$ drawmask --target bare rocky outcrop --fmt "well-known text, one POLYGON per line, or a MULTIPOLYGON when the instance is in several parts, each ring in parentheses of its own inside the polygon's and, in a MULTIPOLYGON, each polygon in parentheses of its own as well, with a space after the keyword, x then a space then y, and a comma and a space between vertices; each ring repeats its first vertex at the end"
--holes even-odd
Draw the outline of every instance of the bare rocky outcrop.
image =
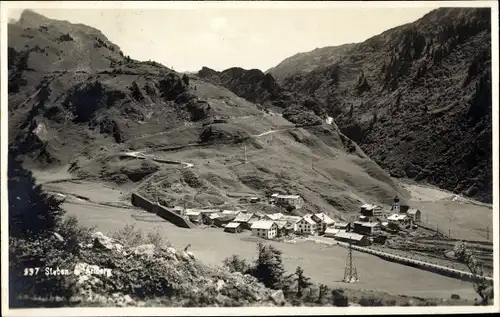
POLYGON ((158 247, 152 244, 147 244, 135 246, 124 246, 115 239, 109 237, 100 232, 92 233, 93 244, 81 246, 80 261, 74 264, 72 268, 74 274, 68 277, 72 282, 76 290, 72 300, 96 304, 100 306, 151 306, 158 300, 179 306, 246 306, 256 304, 270 306, 285 304, 283 294, 266 288, 252 277, 240 274, 232 274, 222 268, 210 268, 198 262, 192 252, 184 251, 179 251, 171 247, 158 247))

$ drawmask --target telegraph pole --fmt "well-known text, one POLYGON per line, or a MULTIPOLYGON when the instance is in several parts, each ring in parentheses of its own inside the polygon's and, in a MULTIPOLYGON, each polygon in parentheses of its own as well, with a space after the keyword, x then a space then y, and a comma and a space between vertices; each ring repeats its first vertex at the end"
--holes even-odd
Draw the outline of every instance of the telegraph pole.
POLYGON ((489 240, 489 226, 487 226, 486 229, 486 236, 488 242, 489 240))
POLYGON ((349 244, 348 255, 347 260, 344 277, 344 282, 350 283, 354 283, 358 281, 358 277, 356 268, 353 261, 352 254, 352 243, 350 239, 349 244))
POLYGON ((449 228, 449 237, 451 240, 451 228, 449 228))

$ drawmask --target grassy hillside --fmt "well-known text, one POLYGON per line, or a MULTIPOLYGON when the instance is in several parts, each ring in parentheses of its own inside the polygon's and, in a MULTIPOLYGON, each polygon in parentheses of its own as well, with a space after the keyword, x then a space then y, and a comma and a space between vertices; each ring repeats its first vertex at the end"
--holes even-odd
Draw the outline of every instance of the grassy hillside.
POLYGON ((157 194, 166 203, 175 205, 186 202, 194 206, 237 203, 229 194, 243 192, 262 196, 275 191, 298 193, 306 199, 305 211, 323 211, 341 217, 358 211, 358 205, 365 202, 388 204, 395 195, 406 197, 406 192, 400 189, 380 167, 369 159, 355 143, 339 131, 335 124, 326 124, 323 119, 301 106, 291 107, 281 115, 265 109, 249 96, 250 102, 209 80, 193 75, 182 75, 156 63, 131 60, 97 30, 86 26, 51 20, 27 10, 16 24, 9 24, 9 85, 9 123, 10 151, 24 159, 27 166, 33 169, 68 167, 68 171, 76 177, 113 184, 124 189, 123 200, 135 189, 150 197, 157 194), (149 158, 141 160, 127 156, 127 152, 139 152, 147 154, 149 158), (186 169, 172 161, 195 164, 186 169), (248 163, 244 163, 245 147, 248 163))
POLYGON ((492 201, 491 128, 491 52, 490 8, 442 8, 431 12, 416 22, 391 29, 364 42, 337 47, 328 47, 290 57, 269 71, 281 84, 283 89, 314 96, 322 110, 333 116, 341 131, 358 143, 368 155, 394 176, 426 181, 444 188, 487 202, 492 201))

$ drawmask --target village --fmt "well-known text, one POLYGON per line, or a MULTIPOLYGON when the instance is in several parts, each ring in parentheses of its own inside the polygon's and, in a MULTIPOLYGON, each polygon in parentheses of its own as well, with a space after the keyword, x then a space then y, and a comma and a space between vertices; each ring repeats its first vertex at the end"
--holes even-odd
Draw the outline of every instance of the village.
MULTIPOLYGON (((220 228, 229 233, 239 233, 245 230, 250 230, 252 236, 270 240, 273 239, 293 237, 322 236, 361 246, 367 246, 371 244, 384 244, 388 234, 396 234, 401 230, 415 230, 421 222, 421 211, 400 203, 400 199, 395 196, 391 208, 387 211, 378 205, 366 204, 360 206, 359 212, 352 221, 333 219, 324 213, 308 213, 302 216, 295 215, 303 208, 304 202, 303 198, 298 195, 284 195, 276 193, 267 198, 267 203, 279 207, 282 212, 273 213, 253 212, 246 210, 202 209, 175 207, 169 211, 177 214, 195 225, 200 225, 220 228)), ((252 197, 247 200, 251 203, 261 202, 260 198, 252 197)))

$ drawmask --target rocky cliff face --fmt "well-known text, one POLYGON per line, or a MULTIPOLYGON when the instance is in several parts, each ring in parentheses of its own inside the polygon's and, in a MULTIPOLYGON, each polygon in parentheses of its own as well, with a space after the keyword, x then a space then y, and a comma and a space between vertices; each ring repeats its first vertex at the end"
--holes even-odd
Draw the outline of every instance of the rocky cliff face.
POLYGON ((490 8, 443 8, 431 12, 415 22, 394 28, 360 43, 319 49, 290 57, 268 71, 280 83, 282 91, 292 91, 314 100, 310 109, 322 115, 326 112, 334 118, 341 131, 360 145, 369 156, 394 176, 413 178, 487 202, 492 202, 492 180, 491 53, 490 8))
POLYGON ((262 105, 267 108, 272 107, 276 107, 280 108, 285 107, 293 100, 292 94, 282 88, 276 81, 272 75, 264 73, 258 69, 247 70, 237 67, 231 68, 220 72, 204 67, 196 74, 200 77, 225 87, 233 92, 237 95, 248 100, 262 105))

